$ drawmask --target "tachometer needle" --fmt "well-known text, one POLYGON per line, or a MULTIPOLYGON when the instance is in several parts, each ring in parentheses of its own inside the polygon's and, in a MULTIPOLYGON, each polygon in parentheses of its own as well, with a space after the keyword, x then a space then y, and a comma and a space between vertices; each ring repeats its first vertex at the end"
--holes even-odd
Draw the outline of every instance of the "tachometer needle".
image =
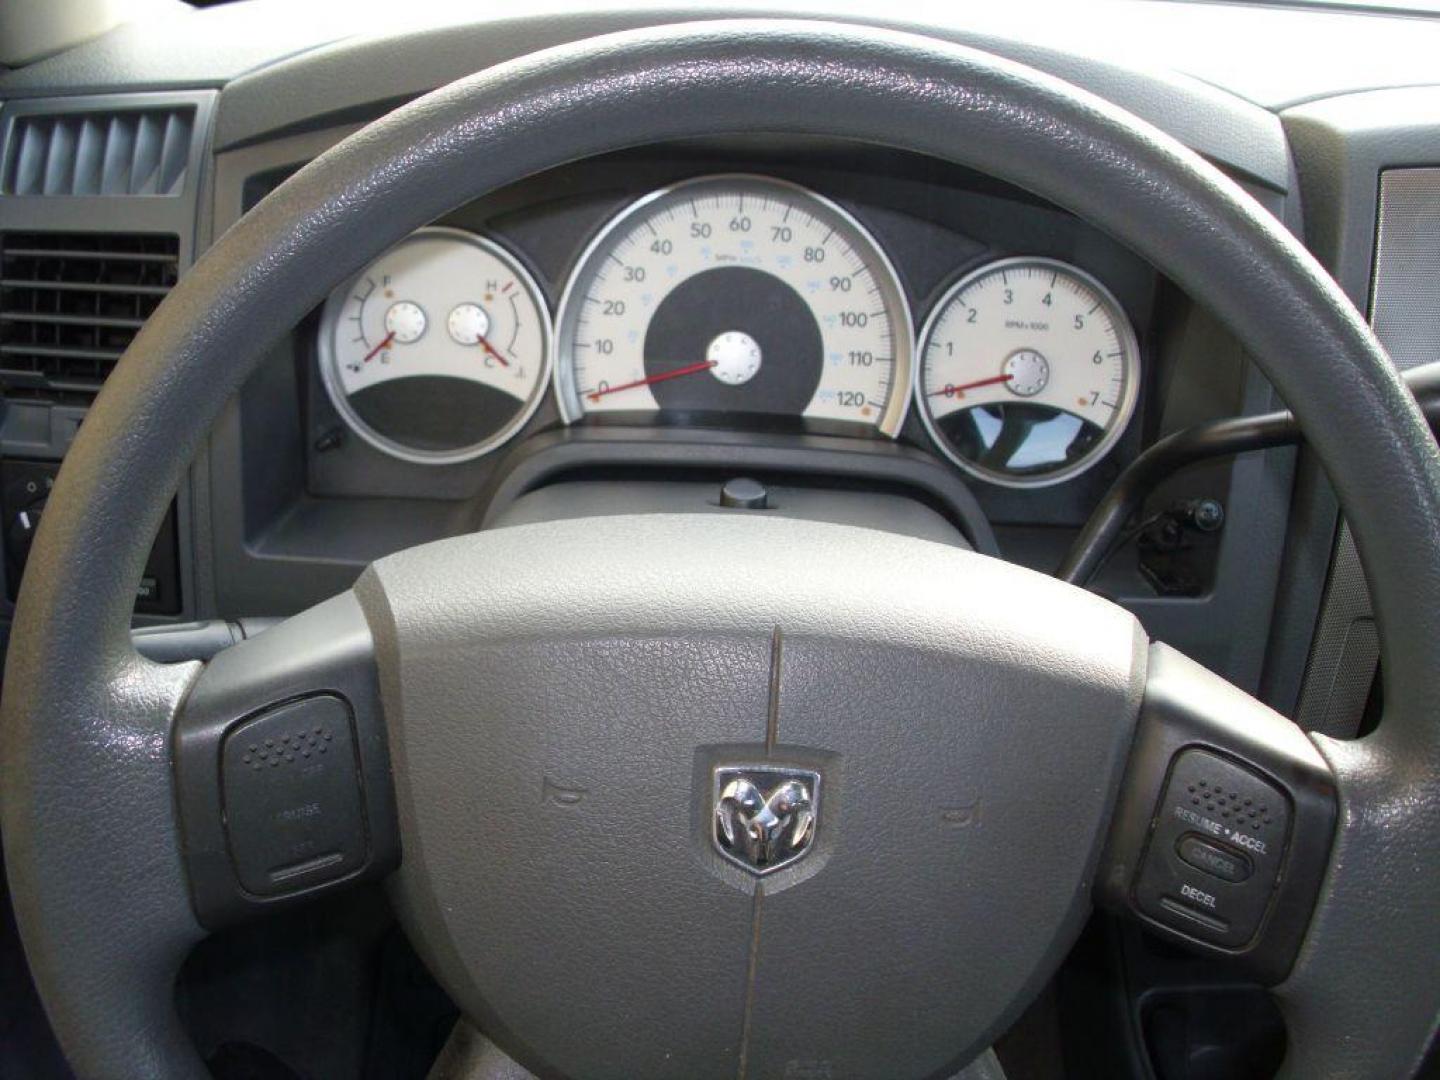
POLYGON ((367 363, 379 353, 387 348, 396 339, 396 331, 391 331, 372 349, 363 357, 362 363, 367 363))
POLYGON ((1008 382, 1012 380, 1014 376, 1008 373, 978 380, 957 386, 948 384, 937 391, 931 391, 928 396, 964 397, 964 391, 1008 382))
POLYGON ((483 335, 477 335, 477 342, 484 350, 504 367, 510 367, 509 363, 488 341, 483 335))
POLYGON ((716 366, 716 361, 706 360, 615 386, 608 386, 589 392, 585 396, 592 401, 597 401, 610 394, 697 373, 708 370, 716 366))

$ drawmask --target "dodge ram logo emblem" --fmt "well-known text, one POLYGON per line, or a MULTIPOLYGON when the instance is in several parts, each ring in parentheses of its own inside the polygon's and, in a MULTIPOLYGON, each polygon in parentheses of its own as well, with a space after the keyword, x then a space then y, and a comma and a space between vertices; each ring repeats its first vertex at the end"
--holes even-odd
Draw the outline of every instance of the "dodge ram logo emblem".
POLYGON ((820 776, 811 770, 766 766, 717 767, 714 772, 714 839, 717 849, 726 859, 757 875, 765 875, 797 861, 810 850, 816 831, 820 776))

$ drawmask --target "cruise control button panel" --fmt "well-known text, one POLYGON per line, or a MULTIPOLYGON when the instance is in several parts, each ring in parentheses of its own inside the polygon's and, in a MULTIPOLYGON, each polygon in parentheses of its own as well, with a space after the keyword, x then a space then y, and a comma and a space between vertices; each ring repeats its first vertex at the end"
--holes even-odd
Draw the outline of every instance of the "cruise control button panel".
POLYGON ((1210 749, 1189 748, 1176 756, 1155 815, 1152 835, 1134 887, 1134 900, 1140 911, 1178 931, 1223 948, 1241 949, 1255 937, 1268 910, 1283 859, 1291 821, 1290 803, 1280 789, 1254 771, 1210 749))
POLYGON ((344 877, 364 865, 368 854, 367 827, 350 711, 345 701, 331 694, 320 694, 274 708, 234 728, 225 739, 221 760, 227 839, 236 878, 248 893, 260 896, 279 895, 344 877))
POLYGON ((199 673, 175 724, 173 761, 183 854, 196 918, 209 930, 385 876, 399 864, 401 852, 373 636, 356 594, 344 593, 216 652, 199 673))

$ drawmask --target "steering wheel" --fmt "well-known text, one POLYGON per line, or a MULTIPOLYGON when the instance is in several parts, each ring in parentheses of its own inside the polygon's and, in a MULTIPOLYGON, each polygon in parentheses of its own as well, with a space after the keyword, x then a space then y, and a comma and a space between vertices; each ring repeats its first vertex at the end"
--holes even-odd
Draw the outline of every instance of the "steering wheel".
POLYGON ((4 683, 0 817, 17 915, 32 970, 67 1057, 84 1076, 203 1076, 173 1005, 176 969, 209 926, 384 874, 411 941, 465 1014, 525 1066, 544 1076, 947 1076, 986 1048, 1053 974, 1098 896, 1169 932, 1257 962, 1273 982, 1289 1026, 1287 1077, 1396 1077, 1416 1069, 1440 1013, 1440 925, 1433 908, 1440 872, 1440 675, 1432 650, 1440 635, 1440 457, 1417 409, 1360 316, 1300 244, 1216 169, 1136 117, 1034 70, 924 38, 815 22, 698 23, 608 36, 533 55, 445 87, 369 125, 296 174, 222 237, 163 302, 104 388, 63 465, 24 580, 4 683), (349 591, 201 664, 157 665, 138 658, 128 633, 136 580, 167 503, 218 414, 272 343, 373 255, 466 200, 556 165, 642 143, 750 131, 847 137, 947 159, 1017 184, 1108 230, 1224 319, 1278 388, 1327 468, 1363 555, 1384 644, 1385 716, 1376 733, 1353 743, 1305 737, 1292 724, 1145 636, 1133 616, 1087 592, 979 555, 859 529, 764 518, 631 517, 525 526, 431 543, 376 562, 349 591), (1261 888, 1259 920, 1227 939, 1187 902, 1182 926, 1146 900, 1150 873, 1178 873, 1155 843, 1187 751, 1222 785, 1274 792, 1270 851, 1245 848, 1261 888), (742 832, 774 812, 790 845, 762 869, 725 857, 713 821, 730 768, 805 779, 811 824, 757 780, 762 806, 731 805, 742 832), (321 815, 348 838, 275 872, 265 830, 321 815), (312 735, 344 762, 306 796, 312 735), (263 770, 261 734, 284 738, 263 770))

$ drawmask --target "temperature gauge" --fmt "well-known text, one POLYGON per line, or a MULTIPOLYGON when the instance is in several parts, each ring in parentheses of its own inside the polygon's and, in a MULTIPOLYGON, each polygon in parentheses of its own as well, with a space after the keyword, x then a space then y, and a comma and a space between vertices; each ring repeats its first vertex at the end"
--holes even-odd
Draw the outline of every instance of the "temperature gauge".
POLYGON ((321 324, 319 346, 322 380, 336 409, 357 435, 378 449, 401 459, 424 464, 449 464, 479 457, 510 439, 536 411, 546 387, 551 332, 547 307, 538 285, 512 255, 492 241, 454 228, 432 227, 418 231, 380 257, 328 299, 321 324))

